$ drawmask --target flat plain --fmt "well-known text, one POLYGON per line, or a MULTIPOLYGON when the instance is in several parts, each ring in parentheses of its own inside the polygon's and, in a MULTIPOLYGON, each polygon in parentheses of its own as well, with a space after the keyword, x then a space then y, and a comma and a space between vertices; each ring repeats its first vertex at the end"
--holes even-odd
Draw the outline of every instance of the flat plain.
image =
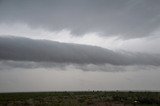
POLYGON ((28 92, 8 93, 0 93, 0 106, 160 106, 160 92, 147 92, 149 91, 143 92, 123 91, 83 91, 71 92, 65 91, 63 92, 28 92))

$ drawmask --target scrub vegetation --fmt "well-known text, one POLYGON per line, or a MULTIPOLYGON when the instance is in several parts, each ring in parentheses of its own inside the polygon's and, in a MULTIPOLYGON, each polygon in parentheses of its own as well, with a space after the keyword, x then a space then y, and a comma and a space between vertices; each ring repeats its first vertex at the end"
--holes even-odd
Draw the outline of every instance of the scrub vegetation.
POLYGON ((87 91, 73 92, 69 92, 63 91, 65 92, 37 92, 17 93, 0 93, 0 106, 160 106, 160 92, 134 92, 130 91, 126 92, 118 91, 87 91))

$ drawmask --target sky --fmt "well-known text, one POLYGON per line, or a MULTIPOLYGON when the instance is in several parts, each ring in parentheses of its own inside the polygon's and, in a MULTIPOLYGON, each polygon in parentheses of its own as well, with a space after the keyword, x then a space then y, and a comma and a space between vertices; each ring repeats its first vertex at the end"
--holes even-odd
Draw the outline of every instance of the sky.
POLYGON ((73 91, 96 90, 160 90, 160 41, 160 0, 0 0, 0 92, 23 92, 32 91, 73 91))

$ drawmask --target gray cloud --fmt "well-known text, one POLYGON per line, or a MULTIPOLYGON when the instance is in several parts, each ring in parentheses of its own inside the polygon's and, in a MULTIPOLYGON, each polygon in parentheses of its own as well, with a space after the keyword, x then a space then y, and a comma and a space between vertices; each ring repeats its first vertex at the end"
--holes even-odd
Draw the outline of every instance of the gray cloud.
POLYGON ((160 66, 160 60, 159 55, 146 54, 142 53, 116 52, 106 49, 94 46, 81 45, 77 44, 65 43, 61 43, 52 41, 44 40, 34 40, 26 38, 18 37, 13 37, 9 36, 11 37, 0 37, 0 60, 4 60, 23 61, 44 62, 65 63, 70 64, 68 63, 83 64, 106 64, 106 63, 114 65, 156 65, 160 66))
POLYGON ((31 28, 42 27, 51 30, 57 30, 68 29, 77 34, 82 34, 88 32, 101 32, 105 36, 120 35, 124 38, 131 38, 148 36, 155 30, 160 27, 160 0, 97 0, 44 0, 1 0, 0 5, 0 23, 27 23, 31 28))
POLYGON ((39 62, 23 61, 16 61, 6 60, 2 60, 4 61, 0 61, 0 71, 13 70, 13 69, 16 70, 26 70, 35 69, 33 70, 40 69, 51 70, 53 69, 58 71, 59 70, 67 71, 68 70, 75 70, 79 71, 77 70, 88 71, 95 71, 112 72, 117 72, 121 71, 119 72, 128 71, 137 71, 144 70, 148 71, 153 70, 159 70, 160 67, 159 66, 149 65, 126 65, 128 66, 120 65, 114 65, 106 63, 107 64, 84 64, 70 63, 66 64, 68 63, 63 63, 47 62, 39 62))

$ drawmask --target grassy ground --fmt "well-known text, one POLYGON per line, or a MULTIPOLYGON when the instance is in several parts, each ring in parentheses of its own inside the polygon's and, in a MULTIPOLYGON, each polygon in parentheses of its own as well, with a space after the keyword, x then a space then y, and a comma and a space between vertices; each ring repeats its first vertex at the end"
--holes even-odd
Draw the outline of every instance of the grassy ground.
POLYGON ((120 92, 116 91, 114 92, 94 91, 88 91, 86 92, 38 92, 18 93, 0 93, 0 106, 160 106, 160 92, 120 92))

